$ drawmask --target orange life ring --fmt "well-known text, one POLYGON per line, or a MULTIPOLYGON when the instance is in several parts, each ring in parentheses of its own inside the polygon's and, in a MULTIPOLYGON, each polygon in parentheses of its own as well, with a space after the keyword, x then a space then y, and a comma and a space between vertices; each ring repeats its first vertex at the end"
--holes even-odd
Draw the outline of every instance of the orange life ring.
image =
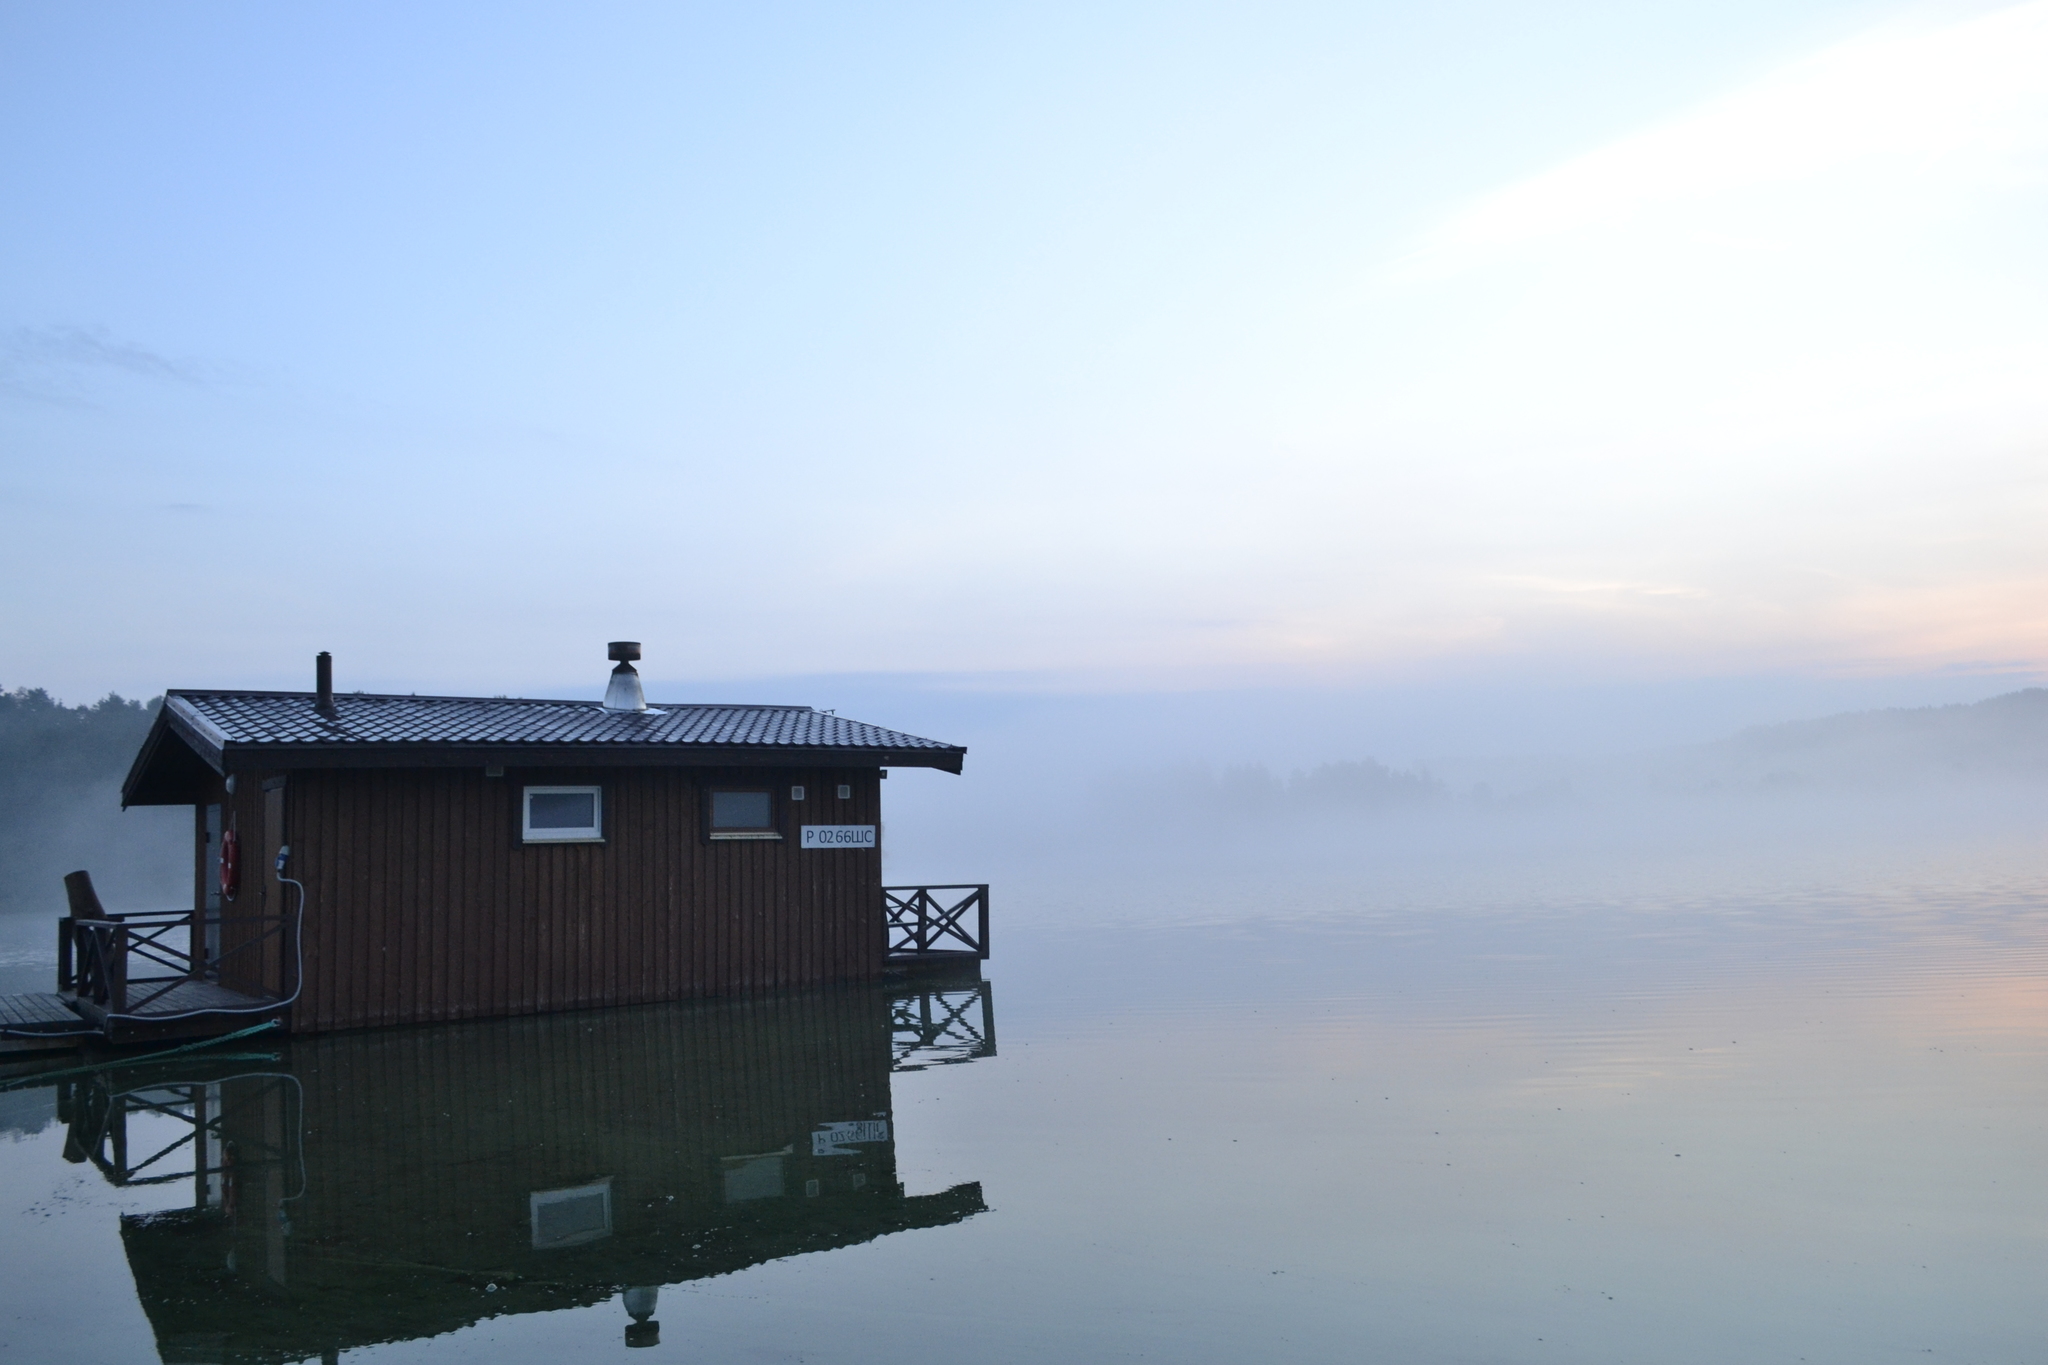
POLYGON ((237 831, 231 827, 222 834, 220 847, 218 877, 220 891, 224 899, 231 901, 235 899, 239 889, 239 841, 237 831))

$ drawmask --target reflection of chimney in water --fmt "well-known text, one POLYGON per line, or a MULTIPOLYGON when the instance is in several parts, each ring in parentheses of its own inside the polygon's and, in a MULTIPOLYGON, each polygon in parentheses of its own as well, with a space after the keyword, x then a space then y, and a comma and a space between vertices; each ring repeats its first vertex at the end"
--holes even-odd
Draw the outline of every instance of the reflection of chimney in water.
POLYGON ((631 662, 641 657, 640 642, 616 641, 608 645, 608 658, 618 662, 612 673, 603 704, 606 710, 646 712, 647 708, 640 679, 631 662))
POLYGON ((658 1293, 658 1287, 626 1287, 622 1295, 625 1308, 633 1320, 625 1330, 625 1344, 629 1347, 651 1347, 659 1344, 659 1322, 650 1320, 656 1308, 658 1293))

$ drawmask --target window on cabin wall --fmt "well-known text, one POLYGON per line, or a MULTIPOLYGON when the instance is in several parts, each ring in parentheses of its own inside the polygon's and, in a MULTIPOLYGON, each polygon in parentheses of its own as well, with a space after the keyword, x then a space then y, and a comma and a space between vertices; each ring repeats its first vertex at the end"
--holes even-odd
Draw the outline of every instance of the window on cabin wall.
POLYGON ((708 814, 709 836, 713 839, 778 839, 782 836, 776 826, 773 793, 766 788, 714 788, 708 794, 708 814))
POLYGON ((522 840, 528 843, 601 842, 603 838, 602 787, 593 786, 527 786, 522 791, 522 840))

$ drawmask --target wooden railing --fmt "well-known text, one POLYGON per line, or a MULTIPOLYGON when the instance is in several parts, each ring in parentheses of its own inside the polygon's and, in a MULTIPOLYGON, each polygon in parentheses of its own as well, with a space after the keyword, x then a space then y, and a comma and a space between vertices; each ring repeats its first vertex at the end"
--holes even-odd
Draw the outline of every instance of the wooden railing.
POLYGON ((139 1013, 180 985, 218 971, 220 963, 285 933, 285 916, 195 916, 186 911, 149 914, 103 914, 96 918, 63 917, 58 922, 58 990, 114 1014, 139 1013), (208 958, 204 945, 205 930, 227 924, 253 926, 248 937, 228 950, 208 958), (181 948, 169 940, 179 930, 187 931, 187 946, 181 948))
POLYGON ((989 885, 883 887, 887 922, 887 954, 893 958, 928 956, 936 958, 972 957, 985 960, 989 957, 989 885))

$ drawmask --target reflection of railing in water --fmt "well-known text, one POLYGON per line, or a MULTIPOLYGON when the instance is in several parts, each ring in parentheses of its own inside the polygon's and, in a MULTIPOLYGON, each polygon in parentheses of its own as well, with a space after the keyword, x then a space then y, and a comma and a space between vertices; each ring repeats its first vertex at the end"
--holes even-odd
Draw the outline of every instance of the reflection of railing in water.
POLYGON ((989 955, 989 885, 959 885, 883 887, 887 925, 887 954, 896 961, 923 957, 988 959, 989 955))
POLYGON ((302 1083, 288 1072, 233 1073, 206 1080, 182 1079, 115 1089, 104 1076, 58 1083, 58 1117, 67 1127, 65 1158, 94 1165, 113 1185, 126 1187, 194 1180, 196 1204, 219 1203, 229 1182, 273 1164, 294 1170, 297 1190, 304 1191, 302 1083), (278 1132, 267 1137, 259 1131, 243 1130, 232 1140, 223 1132, 231 1083, 236 1105, 268 1112, 274 1095, 280 1098, 278 1132), (130 1145, 129 1120, 140 1116, 164 1119, 188 1129, 137 1161, 130 1145), (167 1164, 190 1145, 190 1166, 167 1164))
POLYGON ((914 1071, 937 1065, 958 1064, 997 1054, 991 988, 989 982, 975 982, 971 987, 926 989, 894 996, 890 1001, 893 1057, 892 1070, 898 1072, 914 1071))

